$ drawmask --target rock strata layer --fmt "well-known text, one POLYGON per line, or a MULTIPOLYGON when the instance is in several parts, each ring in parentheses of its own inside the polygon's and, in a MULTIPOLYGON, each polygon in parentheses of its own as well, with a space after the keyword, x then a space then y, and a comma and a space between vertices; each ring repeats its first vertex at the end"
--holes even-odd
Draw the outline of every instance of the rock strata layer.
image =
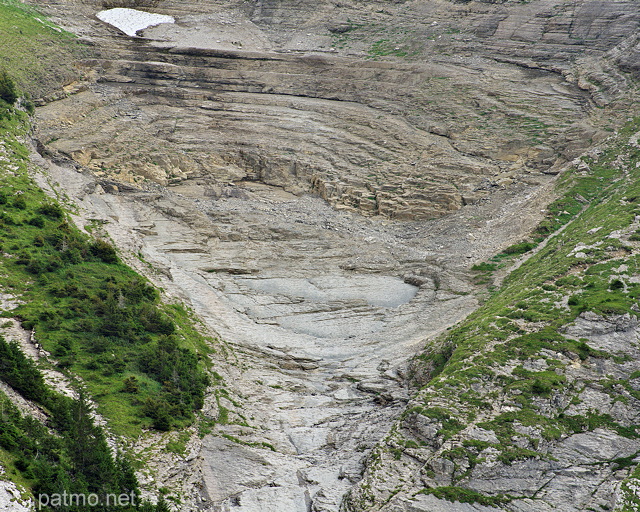
POLYGON ((205 180, 213 190, 242 180, 263 182, 297 194, 311 191, 338 207, 400 219, 436 218, 489 195, 491 191, 542 172, 556 172, 562 164, 605 135, 606 126, 592 110, 620 98, 629 85, 628 73, 637 69, 634 33, 640 18, 632 2, 586 2, 577 7, 564 2, 538 1, 526 4, 458 4, 446 2, 379 3, 347 3, 339 8, 331 3, 301 2, 220 3, 158 2, 146 7, 154 12, 175 15, 179 22, 146 29, 144 38, 126 38, 113 28, 81 17, 95 15, 91 7, 73 2, 49 6, 49 11, 95 43, 98 57, 83 64, 97 76, 98 85, 40 110, 39 137, 49 147, 96 171, 127 181, 148 179, 167 186, 190 179, 205 180))
MULTIPOLYGON (((133 264, 166 290, 168 295, 183 300, 231 347, 227 362, 216 362, 234 391, 231 397, 209 397, 211 419, 219 419, 223 408, 230 416, 194 446, 179 467, 156 463, 157 475, 144 483, 180 489, 184 506, 213 511, 276 512, 338 511, 346 493, 361 479, 368 453, 385 436, 411 397, 406 386, 407 360, 430 339, 464 318, 478 306, 467 269, 524 237, 539 222, 555 172, 619 124, 638 65, 636 32, 640 17, 634 2, 568 2, 539 0, 527 3, 381 2, 324 2, 263 0, 259 2, 83 1, 48 1, 46 9, 54 20, 92 43, 96 57, 79 63, 86 82, 68 85, 68 96, 38 107, 36 135, 50 181, 80 205, 77 222, 101 226, 133 264), (94 18, 97 10, 129 6, 175 17, 175 25, 153 27, 134 40, 94 18)), ((388 510, 431 510, 430 495, 388 510)), ((583 447, 564 447, 567 462, 602 437, 584 440, 583 447)), ((531 485, 545 475, 522 471, 522 485, 531 485)), ((451 469, 442 465, 433 469, 443 482, 451 469)), ((477 474, 485 484, 499 474, 477 474)), ((416 427, 427 440, 429 424, 416 427)), ((446 510, 483 510, 459 505, 446 510)))

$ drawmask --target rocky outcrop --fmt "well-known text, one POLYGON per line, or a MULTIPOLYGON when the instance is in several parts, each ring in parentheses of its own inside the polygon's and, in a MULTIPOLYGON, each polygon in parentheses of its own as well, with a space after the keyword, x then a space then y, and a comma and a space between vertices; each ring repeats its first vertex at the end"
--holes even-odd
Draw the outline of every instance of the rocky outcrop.
MULTIPOLYGON (((178 23, 156 26, 144 32, 146 38, 116 38, 105 24, 92 26, 100 57, 84 65, 98 71, 98 87, 40 110, 39 136, 49 147, 75 159, 79 164, 124 180, 151 180, 165 185, 191 178, 206 179, 214 187, 243 180, 260 181, 296 193, 315 192, 335 206, 393 218, 414 219, 437 217, 487 196, 491 191, 542 172, 555 172, 564 161, 604 134, 600 120, 591 120, 593 104, 606 105, 622 95, 630 87, 623 70, 633 71, 635 46, 629 41, 640 20, 632 3, 585 3, 578 8, 564 2, 538 1, 523 5, 452 4, 448 2, 417 2, 399 5, 347 3, 339 9, 329 3, 262 2, 252 7, 231 2, 199 4, 166 1, 153 4, 153 11, 178 15, 178 23)), ((50 11, 66 17, 70 10, 64 4, 50 7, 50 11)), ((95 14, 89 7, 75 6, 82 13, 95 14)))
MULTIPOLYGON (((229 2, 106 2, 108 7, 143 7, 176 17, 177 24, 148 29, 142 38, 129 38, 95 19, 96 2, 47 2, 52 17, 91 42, 97 54, 81 63, 90 81, 74 86, 69 96, 38 108, 36 135, 49 180, 79 205, 77 222, 101 227, 131 263, 172 296, 188 303, 208 328, 226 341, 215 349, 228 358, 221 366, 232 389, 227 396, 210 396, 206 419, 214 424, 180 461, 159 452, 143 485, 178 488, 185 507, 252 512, 337 511, 352 486, 344 507, 353 510, 491 510, 510 503, 519 510, 544 510, 558 503, 579 507, 612 503, 618 490, 616 465, 602 463, 635 455, 625 437, 605 426, 558 439, 527 424, 515 425, 516 458, 501 457, 496 433, 482 425, 482 415, 464 425, 469 454, 439 432, 450 419, 420 409, 440 405, 439 390, 424 389, 414 398, 406 386, 406 361, 418 349, 479 306, 467 269, 521 239, 536 226, 551 195, 552 176, 586 147, 616 128, 632 93, 629 83, 636 66, 635 34, 640 18, 634 2, 426 2, 229 2), (429 485, 452 486, 461 480, 485 500, 458 503, 420 492, 429 485), (542 454, 536 459, 518 457, 534 448, 542 454), (488 499, 495 489, 510 495, 488 499)), ((560 353, 567 379, 595 379, 602 368, 599 359, 579 363, 560 353)), ((510 412, 497 386, 486 387, 494 414, 510 412)), ((609 405, 596 385, 585 387, 584 400, 593 407, 609 405)), ((635 420, 633 403, 617 406, 623 427, 635 420)), ((570 406, 561 397, 540 407, 570 406)), ((622 336, 630 352, 632 326, 622 336)))
MULTIPOLYGON (((639 331, 637 318, 628 315, 615 318, 604 318, 592 313, 584 313, 565 333, 570 337, 582 340, 594 349, 614 355, 625 363, 588 357, 582 360, 574 354, 553 353, 564 370, 555 372, 570 384, 569 389, 538 402, 539 414, 553 418, 564 418, 577 424, 583 421, 582 430, 571 434, 551 432, 540 418, 529 424, 515 420, 513 442, 522 453, 507 458, 501 450, 501 441, 486 423, 497 417, 508 418, 509 414, 519 410, 518 404, 505 397, 498 400, 485 410, 478 409, 473 421, 448 440, 443 434, 443 418, 430 417, 427 407, 452 407, 452 402, 438 398, 437 392, 427 387, 408 404, 407 413, 387 442, 386 449, 376 453, 380 461, 370 465, 365 479, 349 497, 344 510, 417 511, 499 510, 536 511, 556 510, 577 511, 601 508, 611 510, 624 506, 622 487, 637 459, 640 447, 634 430, 639 423, 637 399, 621 389, 629 382, 633 389, 640 365, 636 342, 639 331), (468 494, 470 503, 464 505, 464 495, 451 495, 444 499, 428 492, 416 499, 417 491, 443 487, 467 489, 481 494, 468 494), (605 379, 614 384, 614 389, 607 389, 605 379), (600 428, 592 425, 605 417, 600 428), (614 398, 621 391, 624 399, 614 398), (484 495, 497 498, 483 500, 484 495)), ((539 372, 549 368, 544 357, 552 354, 541 353, 538 360, 530 360, 526 369, 539 372)), ((499 388, 487 383, 482 396, 503 395, 499 388)))
MULTIPOLYGON (((13 482, 4 481, 0 479, 0 506, 2 506, 4 510, 10 510, 13 512, 29 512, 35 505, 32 500, 26 499, 22 496, 21 492, 13 482)), ((4 472, 4 468, 0 465, 0 477, 4 472)))
POLYGON ((564 178, 580 187, 599 172, 610 173, 610 184, 589 192, 590 201, 571 188, 556 204, 575 212, 563 211, 564 223, 529 255, 518 260, 491 299, 464 322, 426 347, 413 364, 416 384, 422 386, 390 432, 370 456, 363 481, 354 486, 342 507, 346 511, 568 510, 637 510, 638 468, 640 449, 637 382, 639 369, 636 273, 638 216, 628 214, 628 198, 639 166, 635 144, 636 124, 630 122, 623 133, 591 152, 589 173, 578 163, 564 178))

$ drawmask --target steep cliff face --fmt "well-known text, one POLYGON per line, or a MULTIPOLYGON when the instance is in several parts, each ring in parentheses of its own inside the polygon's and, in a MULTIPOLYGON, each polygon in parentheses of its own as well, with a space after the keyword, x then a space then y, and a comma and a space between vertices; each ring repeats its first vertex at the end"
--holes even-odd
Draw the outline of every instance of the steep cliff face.
MULTIPOLYGON (((619 159, 575 161, 577 187, 540 230, 546 234, 592 204, 506 281, 503 290, 458 329, 446 330, 470 315, 486 297, 485 285, 469 268, 534 232, 552 199, 555 175, 619 128, 634 109, 640 15, 634 2, 389 2, 65 1, 45 5, 53 20, 90 42, 94 55, 77 64, 85 79, 68 85, 65 98, 38 101, 36 134, 50 186, 79 204, 77 222, 108 234, 138 268, 170 294, 183 300, 232 347, 225 371, 231 394, 211 396, 204 417, 210 424, 179 458, 157 451, 145 484, 170 486, 185 506, 215 511, 460 510, 568 510, 623 505, 622 487, 637 450, 633 389, 636 369, 635 320, 632 316, 635 194, 631 194, 637 160, 629 132, 619 159), (132 6, 175 17, 177 22, 148 29, 133 39, 94 18, 99 9, 132 6), (574 277, 603 262, 616 265, 593 281, 593 298, 574 277), (429 349, 409 372, 406 362, 429 340, 429 349), (616 311, 597 306, 608 297, 624 302, 616 311), (408 376, 427 386, 419 391, 407 387, 408 376), (618 188, 602 188, 615 179, 618 188)), ((505 278, 506 266, 494 278, 505 278)))
MULTIPOLYGON (((85 64, 98 72, 100 86, 41 110, 39 127, 41 140, 89 168, 129 179, 150 179, 163 184, 192 179, 207 180, 213 187, 243 179, 282 187, 295 193, 314 192, 337 206, 394 218, 417 219, 437 217, 486 196, 493 190, 523 180, 536 180, 540 172, 553 172, 616 125, 615 116, 600 121, 597 109, 618 99, 629 88, 629 78, 619 68, 634 71, 634 30, 640 20, 633 3, 571 3, 540 1, 524 4, 457 4, 448 2, 372 3, 291 2, 223 3, 154 2, 154 12, 178 14, 178 23, 147 29, 144 40, 118 37, 104 25, 91 27, 101 58, 85 64)), ((49 6, 70 24, 68 15, 95 15, 95 3, 49 6)))

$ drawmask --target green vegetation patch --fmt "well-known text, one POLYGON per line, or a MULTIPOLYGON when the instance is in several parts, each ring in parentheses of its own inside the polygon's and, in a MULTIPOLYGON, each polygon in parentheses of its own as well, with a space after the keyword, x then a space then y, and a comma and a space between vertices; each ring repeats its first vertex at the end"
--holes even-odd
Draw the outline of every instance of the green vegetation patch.
MULTIPOLYGON (((455 418, 461 426, 478 420, 478 426, 495 434, 500 443, 490 445, 498 451, 498 460, 507 465, 530 458, 549 457, 547 450, 549 443, 573 434, 603 428, 633 440, 640 436, 635 426, 602 411, 570 412, 565 404, 579 404, 582 391, 589 386, 609 394, 613 400, 629 403, 640 398, 640 393, 627 381, 636 377, 630 370, 628 379, 578 380, 566 378, 565 365, 578 364, 589 368, 606 358, 608 365, 628 362, 628 356, 621 352, 599 350, 586 339, 575 339, 566 335, 566 327, 587 311, 606 316, 628 314, 637 316, 640 286, 632 277, 640 274, 640 251, 632 236, 640 230, 636 219, 640 212, 640 153, 628 144, 629 137, 640 129, 640 117, 630 122, 596 159, 584 159, 590 170, 569 170, 559 181, 559 198, 549 206, 547 217, 537 228, 532 241, 515 244, 488 262, 475 265, 476 281, 486 281, 507 257, 526 253, 544 241, 544 245, 505 279, 500 289, 492 290, 483 306, 425 350, 416 360, 414 382, 423 387, 411 409, 404 414, 418 413, 445 423, 455 418), (498 402, 510 411, 492 415, 491 404, 498 402)), ((457 478, 463 478, 480 459, 480 447, 464 445, 442 453, 463 469, 457 478)), ((437 492, 454 500, 464 495, 457 487, 437 492)), ((483 498, 472 493, 469 499, 478 504, 483 498)), ((611 461, 618 466, 631 464, 631 460, 611 461)), ((456 439, 456 428, 448 428, 446 434, 456 439)))
POLYGON ((404 44, 399 46, 395 42, 388 39, 380 39, 372 44, 368 52, 369 56, 373 57, 382 56, 391 56, 403 57, 407 56, 408 52, 406 47, 404 44))
MULTIPOLYGON (((95 494, 100 504, 100 510, 106 512, 168 512, 165 502, 154 505, 147 501, 141 502, 138 482, 133 469, 134 463, 122 452, 113 454, 107 443, 104 432, 93 420, 91 409, 83 391, 79 390, 79 399, 72 399, 53 391, 44 384, 44 379, 34 362, 24 356, 17 344, 8 342, 0 336, 0 379, 40 408, 47 416, 46 423, 21 412, 6 395, 0 392, 0 461, 4 469, 3 477, 17 484, 32 495, 40 510, 50 511, 85 512, 91 508, 83 505, 82 501, 67 500, 67 507, 55 506, 55 496, 68 495, 87 496, 95 494), (109 506, 109 497, 127 497, 117 505, 109 506)), ((186 443, 184 434, 179 434, 174 450, 183 446, 178 443, 186 443)))
MULTIPOLYGON (((95 493, 104 500, 107 494, 125 494, 132 497, 131 501, 136 503, 139 495, 137 479, 129 462, 121 453, 114 458, 101 429, 93 423, 89 406, 81 393, 77 401, 52 391, 45 386, 42 375, 31 360, 25 357, 15 343, 8 343, 0 336, 0 379, 8 383, 26 398, 39 405, 50 417, 46 426, 36 419, 22 414, 4 394, 0 393, 0 458, 6 465, 9 478, 32 491, 35 496, 39 494, 53 495, 63 493, 95 493)), ((68 512, 80 511, 81 507, 69 507, 68 512)), ((134 508, 117 507, 125 512, 134 508)), ((105 511, 116 510, 106 506, 105 511)))
POLYGON ((116 251, 108 241, 90 238, 75 227, 59 204, 49 198, 35 184, 27 172, 28 152, 14 137, 27 131, 27 116, 0 100, 0 209, 1 287, 22 299, 23 303, 5 316, 18 316, 24 328, 35 330, 37 339, 58 363, 60 369, 67 369, 83 378, 91 395, 98 401, 102 413, 110 419, 113 428, 120 433, 131 434, 137 428, 153 426, 161 431, 189 424, 194 418, 194 412, 202 407, 207 386, 208 342, 197 332, 183 307, 162 305, 157 291, 142 277, 120 262, 116 251))
POLYGON ((489 496, 467 488, 451 486, 443 486, 441 487, 428 488, 419 492, 422 494, 431 494, 438 498, 452 502, 471 503, 476 503, 487 507, 500 506, 505 504, 512 500, 512 498, 501 494, 496 496, 489 496))
POLYGON ((531 250, 536 247, 536 244, 532 242, 522 242, 520 243, 514 244, 506 248, 503 252, 508 255, 520 255, 525 253, 531 250))
POLYGON ((80 73, 72 64, 79 58, 90 55, 90 51, 78 41, 75 36, 58 28, 47 20, 46 16, 30 5, 17 0, 0 0, 0 68, 4 69, 12 79, 16 81, 20 89, 29 93, 34 97, 44 96, 79 78, 80 73))

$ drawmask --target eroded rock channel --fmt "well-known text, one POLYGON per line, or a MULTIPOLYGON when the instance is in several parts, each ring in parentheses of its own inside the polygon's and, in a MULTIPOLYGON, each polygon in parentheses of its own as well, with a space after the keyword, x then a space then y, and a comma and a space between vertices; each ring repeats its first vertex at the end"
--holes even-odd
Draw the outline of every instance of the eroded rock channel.
POLYGON ((624 60, 627 38, 640 17, 626 2, 615 3, 625 26, 590 21, 587 1, 581 14, 569 13, 569 3, 542 1, 508 7, 442 2, 385 3, 261 2, 159 2, 108 2, 108 6, 139 7, 175 17, 176 25, 158 26, 133 39, 98 21, 92 2, 51 2, 47 9, 56 21, 91 41, 97 56, 80 64, 88 81, 69 85, 69 96, 40 105, 36 134, 51 183, 79 205, 78 221, 104 230, 135 266, 178 299, 182 300, 232 348, 223 372, 238 400, 226 403, 233 419, 202 439, 194 455, 177 468, 159 468, 160 480, 180 489, 186 506, 215 511, 338 511, 344 493, 361 478, 365 454, 383 437, 408 400, 405 363, 428 340, 464 318, 478 306, 467 269, 523 237, 540 219, 554 175, 592 141, 605 136, 596 106, 614 105, 628 84, 616 66, 624 60), (581 29, 593 44, 575 45, 574 32, 581 29))
POLYGON ((424 237, 426 232, 412 226, 387 226, 348 213, 338 214, 319 198, 295 196, 262 188, 242 199, 199 200, 167 192, 146 191, 107 193, 94 178, 63 166, 50 165, 50 176, 83 206, 83 221, 101 224, 118 245, 140 256, 146 263, 137 262, 138 268, 153 267, 152 277, 171 295, 185 300, 208 325, 233 347, 235 366, 226 369, 241 403, 236 412, 246 417, 248 426, 228 425, 220 431, 248 443, 267 443, 260 448, 251 448, 218 436, 204 437, 200 454, 177 480, 201 474, 202 490, 191 489, 191 498, 201 504, 232 505, 239 510, 307 510, 313 502, 316 510, 337 510, 343 493, 360 477, 363 455, 377 442, 400 411, 409 396, 404 383, 405 362, 421 345, 425 338, 460 320, 477 305, 468 284, 436 263, 437 256, 414 246, 414 237, 424 237))

